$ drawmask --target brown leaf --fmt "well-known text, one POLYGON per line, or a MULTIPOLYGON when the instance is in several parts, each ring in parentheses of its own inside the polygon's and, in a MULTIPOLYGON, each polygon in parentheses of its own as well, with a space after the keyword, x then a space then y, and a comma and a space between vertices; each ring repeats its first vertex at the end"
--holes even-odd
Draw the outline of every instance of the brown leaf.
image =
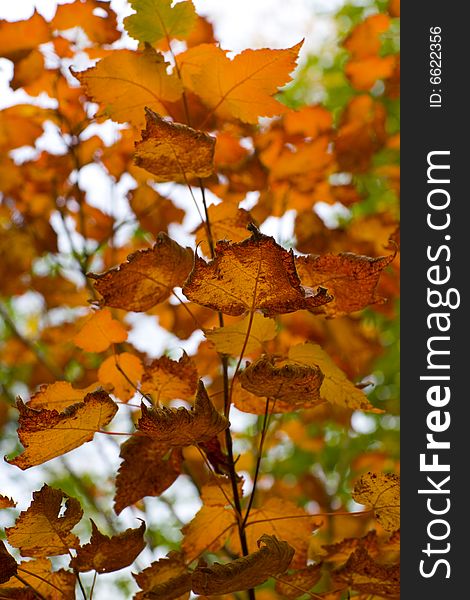
POLYGON ((291 411, 301 407, 310 409, 324 401, 320 396, 320 389, 324 377, 320 368, 289 362, 279 367, 275 365, 274 359, 267 356, 263 356, 254 362, 249 364, 240 374, 240 382, 243 388, 258 396, 274 398, 287 403, 291 406, 291 411))
POLYGON ((142 405, 142 415, 138 422, 138 429, 150 437, 169 447, 195 445, 209 440, 229 426, 228 420, 215 409, 207 394, 203 382, 199 381, 193 410, 189 411, 185 407, 173 408, 166 407, 149 409, 142 405))
POLYGON ((303 285, 315 288, 319 286, 325 287, 334 298, 331 302, 323 306, 313 309, 314 313, 335 317, 362 309, 371 304, 385 302, 384 298, 377 297, 375 293, 381 272, 394 258, 394 255, 375 258, 349 253, 341 253, 337 255, 329 254, 321 256, 315 256, 297 257, 296 262, 297 271, 303 285))
POLYGON ((322 563, 308 566, 308 567, 284 574, 277 579, 275 587, 276 592, 284 598, 288 600, 293 600, 305 594, 301 590, 309 591, 322 577, 322 563))
POLYGON ((86 395, 83 401, 69 406, 62 411, 30 408, 19 398, 17 402, 19 413, 19 423, 18 436, 25 449, 23 453, 8 462, 24 470, 32 466, 36 466, 72 450, 93 439, 95 433, 107 425, 112 419, 117 411, 117 407, 105 391, 96 391, 86 395))
POLYGON ((145 547, 144 534, 146 526, 144 522, 138 529, 128 529, 123 532, 110 537, 105 535, 100 532, 94 522, 90 519, 92 526, 92 535, 89 543, 79 547, 77 550, 77 554, 70 562, 70 566, 75 570, 82 572, 94 570, 98 573, 107 573, 119 570, 130 565, 142 551, 145 547))
POLYGON ((80 520, 83 513, 79 501, 69 496, 60 490, 52 488, 45 484, 40 490, 33 493, 32 503, 26 511, 21 512, 14 526, 6 529, 7 540, 13 546, 20 549, 22 556, 40 557, 67 554, 70 548, 77 548, 80 540, 70 531, 80 520), (65 499, 65 512, 62 508, 65 499))
POLYGON ((197 256, 194 267, 183 288, 184 294, 191 300, 197 303, 233 316, 237 316, 249 311, 260 309, 267 316, 291 312, 302 309, 313 309, 331 300, 324 288, 319 288, 314 294, 306 293, 302 287, 295 268, 294 255, 277 244, 273 238, 262 234, 252 225, 248 227, 252 234, 250 238, 238 243, 219 241, 216 247, 216 258, 208 263, 197 256))
POLYGON ((171 486, 181 472, 182 455, 179 448, 175 448, 168 452, 168 445, 152 438, 140 436, 132 436, 121 445, 120 457, 123 459, 116 477, 116 492, 114 500, 114 509, 117 515, 125 508, 137 502, 146 496, 158 496, 171 486))
POLYGON ((392 532, 400 528, 400 479, 398 475, 391 473, 376 473, 368 472, 361 477, 354 487, 352 494, 353 499, 358 503, 373 507, 377 519, 386 531, 392 532))
POLYGON ((295 551, 287 542, 278 540, 276 536, 262 535, 257 542, 259 550, 255 552, 224 565, 216 563, 210 567, 197 567, 192 576, 192 589, 194 593, 211 594, 226 593, 251 589, 261 584, 271 576, 285 572, 292 560, 295 551))
POLYGON ((346 583, 352 589, 356 591, 373 595, 398 597, 400 593, 400 564, 387 565, 379 564, 372 559, 365 548, 361 547, 352 553, 345 565, 333 573, 335 580, 346 583))
POLYGON ((16 502, 12 499, 8 497, 1 494, 0 495, 0 509, 10 508, 14 508, 16 506, 16 502))
POLYGON ((189 248, 184 248, 170 238, 164 233, 160 233, 155 244, 152 249, 140 250, 128 256, 127 262, 102 274, 88 274, 94 281, 95 288, 103 297, 100 304, 129 311, 144 312, 169 297, 174 287, 182 285, 192 267, 193 259, 193 251, 189 248))
POLYGON ((150 365, 146 366, 142 379, 141 391, 146 394, 151 393, 156 403, 167 402, 175 399, 192 400, 197 389, 198 381, 198 373, 194 361, 184 352, 179 361, 175 361, 165 356, 155 359, 150 365))
POLYGON ((6 582, 17 573, 17 564, 15 559, 11 555, 6 548, 4 543, 0 540, 0 583, 4 583, 6 582))
POLYGON ((353 552, 359 548, 365 548, 370 556, 376 557, 379 550, 377 534, 375 530, 371 530, 364 537, 358 537, 346 538, 337 543, 322 545, 321 559, 329 562, 342 563, 346 562, 353 552))
POLYGON ((135 600, 188 600, 191 587, 191 575, 188 571, 183 554, 172 551, 166 557, 154 562, 148 567, 138 574, 133 574, 133 576, 139 586, 143 591, 138 593, 135 597, 135 600))
MULTIPOLYGON (((57 571, 53 571, 51 561, 46 558, 37 558, 37 559, 21 562, 18 566, 18 575, 21 577, 21 581, 16 580, 11 582, 6 586, 8 590, 13 592, 11 596, 5 593, 5 589, 0 587, 0 598, 15 598, 18 600, 30 600, 29 593, 33 590, 48 600, 76 600, 75 589, 76 579, 75 574, 70 571, 63 569, 57 571), (14 593, 15 588, 18 589, 18 594, 14 593)), ((31 600, 37 600, 38 596, 34 591, 31 600)))
POLYGON ((164 119, 146 106, 146 128, 142 133, 142 140, 136 143, 135 164, 153 174, 155 182, 186 182, 196 177, 201 178, 209 177, 214 171, 213 165, 215 141, 214 137, 185 125, 172 122, 164 119))

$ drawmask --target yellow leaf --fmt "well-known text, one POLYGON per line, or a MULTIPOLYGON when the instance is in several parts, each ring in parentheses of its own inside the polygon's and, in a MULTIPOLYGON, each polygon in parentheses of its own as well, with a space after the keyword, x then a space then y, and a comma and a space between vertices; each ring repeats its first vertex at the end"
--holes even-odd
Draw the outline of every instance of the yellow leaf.
POLYGON ((361 477, 354 487, 352 495, 353 499, 357 502, 373 508, 377 519, 384 529, 391 532, 400 528, 400 480, 399 476, 391 473, 376 473, 368 472, 361 477))
POLYGON ((324 375, 324 379, 320 391, 321 396, 330 403, 345 408, 353 410, 361 410, 378 413, 384 412, 382 410, 375 408, 370 404, 365 393, 354 385, 346 376, 344 373, 322 349, 319 345, 311 343, 306 343, 294 346, 289 351, 289 357, 292 361, 311 366, 316 366, 320 368, 324 375))
POLYGON ((150 393, 156 403, 167 402, 175 399, 192 400, 196 392, 198 383, 198 374, 196 366, 193 360, 184 352, 179 361, 170 360, 166 355, 156 359, 149 365, 145 367, 145 371, 142 377, 141 391, 146 394, 150 393))
POLYGON ((92 314, 74 338, 73 340, 76 345, 87 352, 102 352, 108 349, 111 344, 124 342, 127 338, 127 332, 122 324, 113 318, 111 312, 107 309, 103 309, 92 314))
MULTIPOLYGON (((240 354, 244 346, 247 332, 250 321, 250 315, 247 315, 244 319, 234 324, 205 331, 206 338, 212 342, 218 352, 236 356, 240 354)), ((262 347, 264 342, 271 340, 276 336, 276 323, 274 319, 267 318, 259 313, 254 313, 250 329, 250 333, 244 350, 248 354, 262 347)))
MULTIPOLYGON (((31 588, 48 600, 76 600, 75 592, 76 578, 73 572, 62 569, 53 572, 51 561, 46 558, 37 558, 37 559, 21 562, 18 566, 18 574, 21 578, 20 582, 17 578, 13 579, 6 585, 1 587, 0 592, 14 588, 18 588, 27 594, 31 588)), ((20 599, 24 596, 12 596, 11 597, 20 599)), ((27 600, 30 596, 26 595, 23 597, 27 600)), ((5 597, 10 598, 7 594, 5 597)))
POLYGON ((55 410, 42 409, 38 410, 30 408, 18 398, 17 405, 19 412, 19 423, 18 436, 25 449, 23 453, 7 462, 23 469, 38 465, 68 452, 93 439, 95 433, 100 430, 109 423, 117 411, 117 406, 105 392, 97 391, 86 395, 83 401, 68 407, 62 412, 55 410))
POLYGON ((144 371, 141 360, 136 356, 127 352, 108 357, 101 365, 98 371, 98 379, 106 389, 111 390, 114 395, 122 401, 126 402, 134 396, 138 383, 141 379, 144 371))
POLYGON ((87 394, 92 392, 97 389, 98 384, 92 385, 84 389, 79 389, 73 388, 70 382, 64 381, 57 381, 51 384, 44 384, 39 387, 39 391, 35 393, 27 404, 28 408, 55 410, 62 412, 68 407, 74 404, 82 402, 87 394))

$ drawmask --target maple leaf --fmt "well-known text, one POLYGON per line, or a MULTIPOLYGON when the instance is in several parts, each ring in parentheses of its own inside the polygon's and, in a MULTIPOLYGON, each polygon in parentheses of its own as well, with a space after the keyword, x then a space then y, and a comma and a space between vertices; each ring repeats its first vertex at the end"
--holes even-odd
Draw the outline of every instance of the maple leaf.
POLYGON ((70 566, 75 570, 82 572, 94 570, 98 573, 107 573, 119 570, 133 563, 137 556, 141 553, 145 546, 145 542, 143 537, 146 527, 144 521, 138 529, 128 529, 121 533, 109 537, 101 533, 91 518, 92 534, 89 543, 77 548, 76 556, 71 559, 70 566))
POLYGON ((320 391, 321 396, 331 404, 354 410, 363 410, 371 412, 383 412, 371 405, 363 391, 355 386, 346 376, 344 372, 340 369, 319 345, 311 343, 306 343, 294 346, 289 351, 289 357, 292 361, 311 366, 315 366, 321 369, 324 376, 320 391))
POLYGON ((183 292, 187 298, 197 303, 233 316, 237 316, 259 309, 267 316, 291 312, 302 309, 314 308, 331 300, 325 289, 319 288, 317 292, 309 295, 301 286, 295 267, 293 253, 286 250, 276 243, 274 238, 261 234, 253 225, 248 227, 252 233, 251 237, 241 242, 232 244, 224 241, 219 241, 216 246, 216 258, 208 263, 196 255, 194 267, 183 287, 183 292))
POLYGON ((0 540, 0 584, 6 582, 17 573, 17 564, 15 559, 11 555, 6 548, 4 543, 0 540))
POLYGON ((109 5, 109 3, 98 0, 88 0, 84 3, 80 2, 75 2, 71 4, 59 5, 51 22, 52 29, 66 30, 80 26, 85 32, 90 40, 97 44, 110 44, 121 38, 120 33, 117 27, 117 20, 116 15, 109 5))
POLYGON ((278 399, 288 403, 292 410, 298 407, 313 407, 323 402, 320 396, 320 388, 324 378, 320 368, 294 363, 287 363, 279 367, 275 366, 273 359, 268 356, 263 356, 246 367, 240 374, 239 378, 242 387, 255 395, 278 399))
POLYGON ((252 320, 249 314, 240 321, 231 325, 226 326, 204 331, 206 337, 215 347, 218 352, 228 354, 235 356, 240 355, 243 348, 248 355, 252 352, 263 346, 264 342, 271 340, 276 336, 277 330, 275 321, 265 317, 259 313, 254 313, 252 320), (250 326, 249 336, 247 340, 247 333, 250 326))
POLYGON ((124 442, 121 446, 120 456, 123 460, 119 468, 115 481, 116 489, 114 501, 114 508, 117 515, 126 507, 132 505, 146 496, 158 496, 171 486, 181 473, 182 456, 180 448, 174 448, 168 452, 168 445, 150 437, 134 436, 124 442))
POLYGON ((368 472, 361 477, 354 487, 352 494, 353 499, 357 502, 373 508, 377 519, 386 531, 394 531, 400 528, 400 477, 392 473, 376 473, 368 472))
POLYGON ((108 357, 100 366, 98 372, 98 378, 105 389, 111 392, 122 401, 126 402, 134 396, 137 388, 137 384, 142 377, 144 369, 141 360, 133 354, 126 352, 108 357))
POLYGON ((337 255, 329 254, 321 256, 296 257, 296 266, 302 285, 315 288, 319 286, 327 288, 333 299, 329 304, 311 310, 316 313, 325 314, 330 317, 335 317, 362 309, 370 304, 385 302, 384 298, 377 297, 375 293, 381 272, 394 259, 395 255, 385 256, 375 258, 349 253, 341 253, 337 255))
POLYGON ((187 568, 184 556, 180 553, 172 551, 166 556, 154 562, 148 567, 141 572, 133 575, 134 578, 139 586, 143 591, 138 593, 135 597, 135 600, 143 600, 147 599, 160 600, 188 600, 191 587, 191 575, 187 568))
POLYGON ((10 582, 7 586, 0 588, 0 592, 4 598, 14 598, 18 600, 30 600, 29 592, 32 593, 31 600, 36 600, 39 594, 48 600, 75 600, 75 589, 76 579, 75 574, 64 569, 53 571, 51 561, 43 557, 32 560, 24 561, 18 564, 18 574, 22 579, 10 582), (14 592, 15 588, 18 590, 18 595, 14 592))
POLYGON ((115 50, 109 55, 99 61, 97 65, 81 72, 73 72, 74 76, 79 80, 88 96, 94 101, 100 104, 107 115, 117 122, 128 122, 137 127, 142 127, 145 122, 144 108, 147 107, 161 114, 167 114, 166 103, 178 101, 182 93, 182 86, 176 75, 167 73, 167 65, 162 56, 150 47, 146 47, 142 52, 127 50, 115 50))
POLYGON ((111 312, 107 309, 103 309, 92 314, 74 338, 73 340, 76 345, 87 352, 102 352, 108 349, 111 344, 124 342, 127 338, 127 332, 122 324, 113 318, 111 312))
POLYGON ((173 408, 162 407, 149 409, 142 405, 142 415, 138 422, 138 429, 143 433, 169 447, 195 445, 209 440, 229 426, 228 420, 215 409, 207 394, 203 382, 199 381, 193 409, 190 411, 183 407, 173 408))
POLYGON ((45 484, 40 490, 33 493, 33 499, 28 509, 20 513, 14 526, 5 529, 8 542, 13 546, 19 549, 22 556, 42 557, 59 555, 67 553, 70 548, 78 548, 79 540, 71 531, 80 520, 83 513, 79 502, 60 490, 52 488, 45 484), (62 508, 65 499, 65 512, 62 508))
POLYGON ((146 129, 142 131, 142 141, 136 142, 134 160, 136 165, 152 173, 156 182, 165 182, 169 181, 186 182, 194 177, 203 178, 210 176, 214 171, 213 162, 215 142, 214 137, 185 125, 166 120, 149 108, 145 106, 146 129))
POLYGON ((277 593, 287 600, 294 600, 304 594, 299 590, 309 590, 315 586, 322 577, 322 565, 321 563, 310 566, 287 573, 283 573, 282 576, 278 577, 276 582, 275 589, 277 593))
POLYGON ((192 400, 196 392, 198 383, 198 374, 196 366, 193 360, 184 352, 179 361, 175 361, 165 356, 155 359, 151 364, 146 366, 142 379, 141 391, 146 394, 151 393, 156 403, 167 402, 176 399, 192 400))
POLYGON ((287 542, 278 540, 276 536, 262 535, 257 542, 259 550, 255 552, 224 565, 216 563, 210 567, 197 567, 192 576, 192 592, 208 594, 226 593, 251 589, 264 582, 271 576, 285 572, 292 560, 295 551, 287 542))
POLYGON ((257 123, 260 116, 269 117, 282 114, 288 111, 287 107, 272 98, 279 88, 290 81, 290 74, 295 68, 302 41, 290 48, 278 50, 266 49, 242 51, 232 61, 226 56, 226 52, 217 46, 204 44, 189 50, 181 56, 181 73, 185 84, 193 91, 220 117, 225 119, 236 118, 248 123, 257 123))
POLYGON ((163 39, 168 41, 172 38, 183 39, 189 35, 196 22, 196 13, 192 1, 182 1, 172 6, 171 0, 130 0, 130 6, 137 12, 124 18, 124 27, 130 36, 142 42, 156 43, 163 39))
POLYGON ((18 398, 17 405, 19 412, 19 423, 18 436, 24 447, 24 451, 20 455, 7 461, 23 470, 38 465, 70 451, 93 439, 95 433, 107 425, 112 419, 117 411, 117 406, 105 392, 98 391, 87 394, 83 401, 69 406, 59 413, 56 409, 34 409, 24 404, 22 400, 18 398))
POLYGON ((184 248, 164 233, 160 233, 155 244, 152 249, 140 250, 128 256, 127 262, 102 274, 89 274, 88 276, 95 281, 94 287, 103 297, 100 304, 130 311, 143 312, 161 302, 170 296, 174 287, 181 286, 191 269, 193 262, 193 251, 189 248, 184 248))

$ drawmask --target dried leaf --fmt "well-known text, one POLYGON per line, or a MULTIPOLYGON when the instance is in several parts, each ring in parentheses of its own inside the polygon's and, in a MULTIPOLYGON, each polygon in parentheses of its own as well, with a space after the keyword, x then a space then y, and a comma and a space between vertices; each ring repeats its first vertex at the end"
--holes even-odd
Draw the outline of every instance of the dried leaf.
POLYGON ((24 404, 22 400, 18 398, 17 405, 19 412, 19 423, 18 436, 25 449, 23 453, 8 462, 24 470, 30 467, 38 465, 70 451, 93 439, 95 433, 107 425, 112 419, 117 411, 117 406, 105 392, 98 391, 87 394, 83 401, 69 406, 62 411, 43 409, 36 410, 24 404))
MULTIPOLYGON (((46 558, 37 558, 37 559, 21 562, 18 566, 18 573, 22 581, 15 580, 11 582, 7 589, 14 589, 13 585, 20 590, 18 595, 10 596, 19 600, 29 600, 29 595, 31 588, 48 600, 76 600, 75 589, 76 579, 75 574, 64 569, 53 571, 51 561, 46 558)), ((4 597, 4 588, 0 588, 0 597, 10 598, 7 594, 4 597)), ((38 596, 34 592, 31 600, 36 600, 38 596)))
POLYGON ((166 120, 146 106, 145 110, 146 120, 146 128, 142 133, 142 140, 136 143, 134 159, 136 165, 152 173, 156 182, 187 182, 195 177, 202 178, 210 176, 214 171, 213 162, 215 142, 214 137, 185 125, 166 120))
POLYGON ((341 253, 337 255, 329 254, 321 256, 296 257, 296 267, 303 286, 315 288, 321 286, 328 289, 328 293, 333 296, 333 300, 326 305, 313 309, 314 313, 335 317, 359 310, 371 304, 385 302, 384 298, 377 297, 375 293, 381 272, 394 258, 394 255, 375 258, 349 253, 341 253))
POLYGON ((70 566, 75 570, 82 572, 94 570, 98 573, 107 573, 119 570, 132 564, 145 547, 144 534, 146 527, 144 522, 138 529, 128 529, 121 533, 108 537, 100 532, 94 522, 90 519, 92 526, 92 535, 89 543, 79 547, 76 555, 70 562, 70 566))
POLYGON ((163 39, 169 40, 172 38, 183 39, 187 37, 195 24, 196 14, 193 3, 189 1, 180 2, 172 6, 171 0, 130 0, 130 5, 137 13, 124 18, 124 27, 130 36, 140 41, 154 44, 163 39))
POLYGON ((133 574, 133 576, 139 586, 143 591, 138 593, 135 597, 135 600, 188 600, 191 587, 191 575, 188 571, 183 554, 172 551, 166 557, 154 562, 148 567, 138 574, 133 574))
POLYGON ((334 572, 334 579, 340 582, 344 582, 352 589, 359 592, 380 596, 395 597, 399 597, 400 591, 400 565, 385 565, 375 562, 370 556, 365 548, 357 548, 350 557, 344 566, 334 572))
POLYGON ((352 494, 353 499, 357 502, 373 508, 377 519, 386 531, 392 532, 400 528, 400 480, 399 476, 392 473, 376 473, 368 472, 361 477, 354 487, 352 494))
POLYGON ((0 495, 0 509, 13 508, 16 506, 16 502, 12 499, 8 497, 1 494, 0 495))
POLYGON ((100 304, 129 311, 143 312, 163 301, 170 296, 174 287, 181 286, 191 269, 193 261, 193 251, 189 248, 184 248, 163 233, 160 233, 155 244, 152 249, 140 250, 128 256, 127 262, 102 274, 88 274, 94 281, 95 288, 104 297, 100 304))
MULTIPOLYGON (((218 205, 212 205, 208 208, 208 212, 212 236, 214 240, 226 240, 234 242, 239 242, 250 236, 247 227, 253 220, 249 212, 225 202, 218 205)), ((206 238, 206 231, 204 225, 200 224, 196 230, 196 243, 205 242, 206 238)))
POLYGON ((168 226, 172 223, 181 223, 186 213, 181 209, 176 207, 170 199, 164 197, 158 193, 151 187, 147 185, 141 185, 136 189, 130 191, 128 195, 130 205, 140 223, 141 227, 156 237, 159 232, 163 232, 168 233, 168 226))
POLYGON ((257 542, 259 550, 255 552, 224 565, 216 563, 210 567, 197 567, 192 576, 192 590, 196 593, 211 594, 226 593, 251 589, 264 582, 271 576, 285 572, 292 560, 295 551, 287 542, 278 540, 276 536, 262 535, 257 542))
POLYGON ((209 440, 229 426, 228 420, 215 409, 207 394, 203 382, 199 381, 193 410, 189 411, 185 407, 173 408, 164 407, 149 409, 142 405, 142 415, 138 422, 138 429, 150 437, 169 447, 195 445, 209 440))
POLYGON ((98 373, 98 379, 105 389, 112 393, 123 402, 127 402, 135 395, 138 382, 141 380, 144 370, 141 360, 133 354, 124 351, 124 353, 113 355, 107 358, 100 366, 98 373))
POLYGON ((194 267, 183 288, 184 294, 191 300, 197 303, 230 315, 236 316, 259 309, 267 316, 291 312, 302 309, 312 309, 327 302, 331 299, 322 287, 313 295, 307 295, 301 285, 295 267, 293 253, 287 251, 277 244, 273 238, 260 233, 254 226, 249 226, 252 235, 249 239, 233 244, 223 241, 217 242, 215 259, 208 263, 197 256, 194 267))
POLYGON ((2 541, 0 541, 0 584, 6 582, 17 573, 17 564, 15 559, 10 554, 2 541))
POLYGON ((361 410, 373 412, 383 412, 373 407, 369 402, 364 392, 358 388, 348 379, 344 373, 322 349, 319 345, 311 343, 306 343, 294 346, 289 351, 289 358, 293 361, 314 367, 319 367, 324 375, 323 382, 320 391, 321 396, 330 403, 345 408, 353 410, 361 410))
POLYGON ((114 501, 114 507, 116 514, 120 513, 123 509, 134 504, 146 496, 158 496, 174 483, 181 472, 182 456, 180 448, 175 448, 168 452, 168 445, 148 437, 132 436, 121 445, 120 456, 123 460, 119 468, 115 481, 116 489, 114 501))
POLYGON ((165 356, 155 359, 150 365, 146 366, 142 379, 141 391, 146 394, 151 393, 154 400, 157 404, 167 402, 175 399, 192 400, 196 392, 198 383, 198 374, 196 366, 193 360, 184 352, 179 361, 175 361, 165 356))
POLYGON ((234 324, 208 330, 204 332, 206 337, 215 347, 218 352, 237 356, 241 354, 242 348, 247 355, 263 346, 264 342, 271 340, 276 336, 276 324, 275 320, 267 318, 259 313, 254 313, 252 318, 248 315, 240 321, 234 324), (247 331, 250 326, 250 333, 246 341, 247 331))
POLYGON ((275 589, 277 593, 287 600, 294 600, 305 594, 302 590, 307 591, 314 587, 322 577, 322 565, 320 562, 319 564, 307 566, 306 568, 301 569, 291 572, 282 574, 282 576, 278 577, 276 582, 275 589))
POLYGON ((124 342, 127 338, 127 331, 121 323, 113 318, 111 312, 107 309, 103 309, 92 314, 74 338, 73 340, 76 345, 87 352, 102 352, 108 349, 111 344, 124 342))
POLYGON ((13 546, 19 549, 22 556, 42 557, 59 555, 67 553, 70 548, 78 548, 79 540, 71 531, 80 520, 83 512, 77 499, 72 498, 60 490, 52 488, 45 484, 40 490, 33 493, 33 499, 28 509, 20 513, 15 525, 5 530, 8 542, 13 546), (65 499, 65 512, 62 508, 65 499))

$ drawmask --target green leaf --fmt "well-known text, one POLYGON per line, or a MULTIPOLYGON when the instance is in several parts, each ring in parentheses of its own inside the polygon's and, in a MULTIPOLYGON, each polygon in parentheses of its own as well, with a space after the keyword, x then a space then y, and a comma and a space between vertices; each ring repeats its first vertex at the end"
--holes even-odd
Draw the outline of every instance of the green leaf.
POLYGON ((129 16, 124 19, 124 26, 129 35, 141 42, 147 42, 153 44, 165 38, 176 38, 181 39, 186 37, 191 31, 196 21, 196 14, 194 6, 191 0, 180 2, 173 6, 171 0, 130 0, 130 5, 137 12, 129 16))

